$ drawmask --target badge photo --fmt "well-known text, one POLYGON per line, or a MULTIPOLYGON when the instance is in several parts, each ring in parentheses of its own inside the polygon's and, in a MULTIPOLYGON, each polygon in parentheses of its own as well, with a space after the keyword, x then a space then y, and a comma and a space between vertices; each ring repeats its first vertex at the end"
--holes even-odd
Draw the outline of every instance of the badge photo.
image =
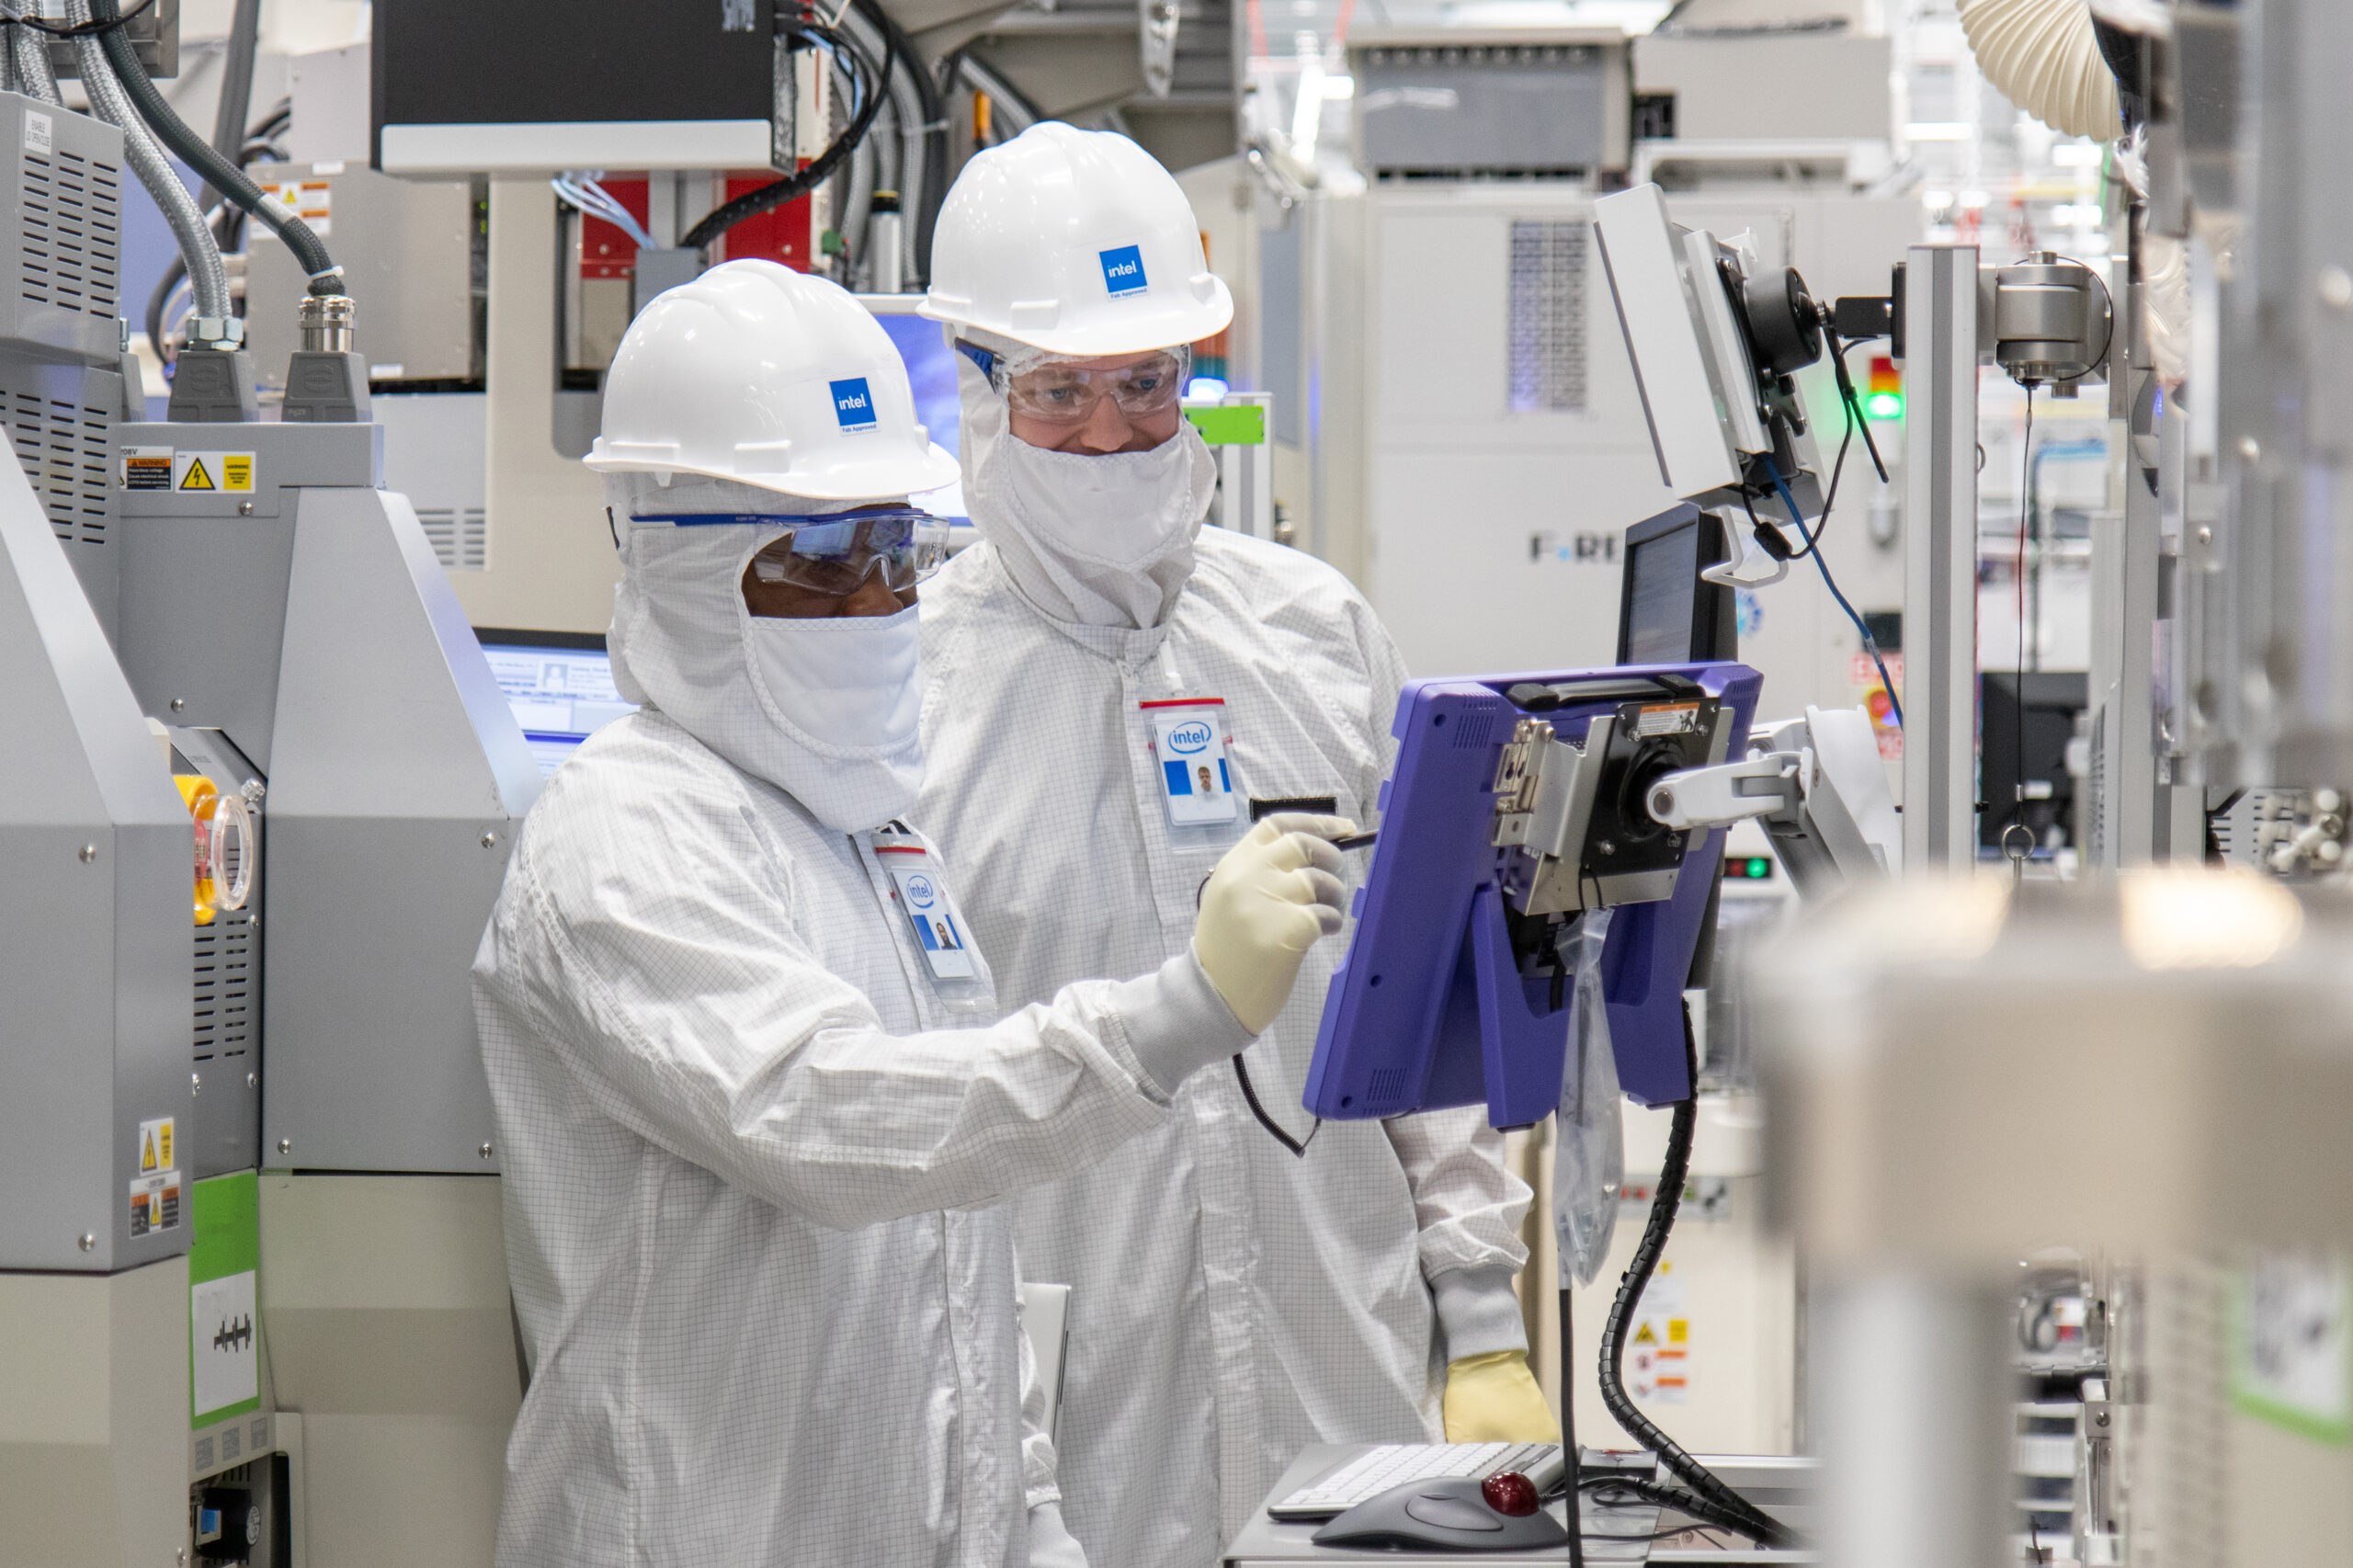
POLYGON ((1240 808, 1226 749, 1224 702, 1220 699, 1185 699, 1141 703, 1150 723, 1153 747, 1159 767, 1159 783, 1171 825, 1176 827, 1213 826, 1236 822, 1240 808))
POLYGON ((883 858, 911 926, 934 980, 972 979, 976 971, 965 940, 931 858, 920 846, 877 846, 877 854, 883 858))

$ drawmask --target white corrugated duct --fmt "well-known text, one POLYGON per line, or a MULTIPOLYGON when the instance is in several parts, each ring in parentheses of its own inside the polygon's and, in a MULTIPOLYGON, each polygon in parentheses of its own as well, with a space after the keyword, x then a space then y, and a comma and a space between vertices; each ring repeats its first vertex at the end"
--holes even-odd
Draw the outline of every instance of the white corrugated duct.
POLYGON ((2100 54, 2086 0, 1963 0, 1960 18, 1984 75, 2017 106, 2064 134, 2109 141, 2121 133, 2116 80, 2100 54))

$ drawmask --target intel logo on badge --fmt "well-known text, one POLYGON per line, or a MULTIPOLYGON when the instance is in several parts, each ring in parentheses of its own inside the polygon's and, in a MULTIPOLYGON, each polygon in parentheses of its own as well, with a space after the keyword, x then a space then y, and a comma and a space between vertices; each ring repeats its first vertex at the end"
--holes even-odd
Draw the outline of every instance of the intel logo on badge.
POLYGON ((1115 298, 1145 291, 1148 286, 1139 246, 1130 245, 1099 252, 1099 258, 1108 293, 1115 298))
POLYGON ((857 433, 877 427, 877 419, 867 379, 859 377, 830 381, 830 390, 840 428, 847 433, 857 433))
POLYGON ((1184 755, 1199 754, 1208 747, 1212 738, 1212 731, 1205 722, 1191 721, 1169 730, 1167 738, 1170 750, 1184 755))
POLYGON ((933 885, 926 877, 918 874, 909 878, 906 883, 906 890, 911 900, 917 907, 927 908, 933 903, 935 895, 933 885))

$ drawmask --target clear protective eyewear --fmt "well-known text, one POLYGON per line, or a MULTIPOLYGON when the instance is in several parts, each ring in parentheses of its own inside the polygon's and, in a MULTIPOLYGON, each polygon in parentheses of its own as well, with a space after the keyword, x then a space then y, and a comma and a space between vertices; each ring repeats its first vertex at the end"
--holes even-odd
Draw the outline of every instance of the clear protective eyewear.
POLYGON ((1000 358, 968 343, 958 346, 980 366, 1012 410, 1041 422, 1076 425, 1093 416, 1104 397, 1110 397, 1122 414, 1131 420, 1165 413, 1178 404, 1191 361, 1189 345, 1157 352, 1134 363, 1113 368, 1093 368, 1056 358, 1016 369, 1000 358))
POLYGON ((878 570, 890 591, 904 594, 938 570, 948 557, 949 524, 932 515, 908 508, 793 518, 771 517, 759 519, 767 523, 792 522, 796 526, 756 552, 750 566, 761 583, 784 584, 838 597, 850 597, 878 570))

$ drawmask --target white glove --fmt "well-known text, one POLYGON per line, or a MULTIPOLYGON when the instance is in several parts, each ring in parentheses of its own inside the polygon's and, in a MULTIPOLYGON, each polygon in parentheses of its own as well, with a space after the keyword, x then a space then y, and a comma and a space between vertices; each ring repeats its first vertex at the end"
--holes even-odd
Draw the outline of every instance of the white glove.
POLYGON ((1058 1502, 1045 1502, 1029 1509, 1029 1568, 1089 1568, 1083 1550, 1063 1523, 1058 1502))
POLYGON ((1343 923, 1341 855, 1329 840, 1355 833, 1355 825, 1342 818, 1279 812, 1263 819, 1221 860, 1202 888, 1192 946, 1199 967, 1245 1030, 1261 1034, 1278 1017, 1289 997, 1306 950, 1321 937, 1337 932, 1343 923))

